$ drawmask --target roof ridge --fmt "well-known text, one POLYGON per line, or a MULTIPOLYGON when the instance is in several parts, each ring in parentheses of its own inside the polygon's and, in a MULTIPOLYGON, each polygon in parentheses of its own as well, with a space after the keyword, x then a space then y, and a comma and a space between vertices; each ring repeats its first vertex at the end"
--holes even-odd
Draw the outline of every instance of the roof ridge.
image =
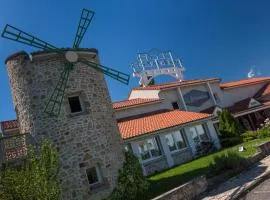
POLYGON ((220 84, 220 88, 227 88, 236 87, 240 86, 245 85, 253 84, 266 81, 270 81, 270 77, 268 76, 264 77, 256 77, 243 79, 231 81, 225 82, 220 84))
POLYGON ((115 103, 121 103, 122 102, 136 100, 141 99, 145 100, 148 99, 148 100, 152 99, 156 99, 157 100, 161 98, 135 98, 133 99, 129 99, 112 102, 115 103))
POLYGON ((131 90, 149 90, 154 89, 158 90, 163 88, 170 87, 170 85, 172 85, 171 87, 177 86, 178 83, 180 85, 178 86, 185 85, 199 82, 203 82, 215 80, 222 80, 219 78, 207 78, 203 79, 193 79, 180 81, 176 81, 167 83, 161 84, 152 85, 144 87, 136 87, 131 90))

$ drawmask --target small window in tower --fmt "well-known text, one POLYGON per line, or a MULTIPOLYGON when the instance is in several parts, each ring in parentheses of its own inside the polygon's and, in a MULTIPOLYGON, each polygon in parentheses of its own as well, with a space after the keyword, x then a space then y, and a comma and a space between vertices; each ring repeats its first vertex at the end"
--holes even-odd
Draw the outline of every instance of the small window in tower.
POLYGON ((82 112, 82 108, 79 96, 71 96, 73 97, 68 97, 68 100, 70 108, 71 113, 75 113, 82 112))
POLYGON ((178 103, 176 102, 172 102, 172 106, 174 110, 179 109, 178 103))
POLYGON ((91 185, 96 184, 101 182, 100 174, 97 167, 91 167, 93 168, 88 168, 86 171, 87 176, 89 184, 91 185))

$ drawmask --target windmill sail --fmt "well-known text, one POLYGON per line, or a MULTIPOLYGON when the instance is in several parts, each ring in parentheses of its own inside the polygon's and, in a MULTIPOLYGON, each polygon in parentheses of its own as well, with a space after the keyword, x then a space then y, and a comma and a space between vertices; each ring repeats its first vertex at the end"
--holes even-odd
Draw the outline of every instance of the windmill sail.
POLYGON ((46 105, 44 112, 50 116, 58 116, 60 112, 63 99, 65 92, 66 87, 69 76, 70 71, 71 71, 73 66, 70 64, 68 64, 63 71, 52 94, 51 95, 49 100, 47 104, 46 105))
POLYGON ((34 36, 19 29, 7 24, 4 29, 1 36, 4 38, 19 42, 30 46, 45 50, 53 50, 58 48, 34 36))
POLYGON ((83 9, 81 15, 81 16, 77 30, 76 35, 74 41, 73 48, 79 48, 79 46, 84 36, 84 35, 88 28, 94 16, 94 12, 86 9, 83 9))
POLYGON ((128 85, 130 77, 129 75, 114 69, 98 64, 95 63, 87 60, 83 58, 80 58, 79 61, 80 62, 89 66, 90 67, 94 68, 100 71, 106 75, 109 76, 114 79, 120 82, 128 85))

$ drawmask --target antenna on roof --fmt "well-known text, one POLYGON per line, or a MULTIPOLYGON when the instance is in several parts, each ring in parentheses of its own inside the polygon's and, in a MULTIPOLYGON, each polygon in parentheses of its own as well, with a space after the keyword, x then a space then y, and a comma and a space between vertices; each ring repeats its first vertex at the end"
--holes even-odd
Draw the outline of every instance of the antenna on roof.
POLYGON ((141 85, 144 87, 148 86, 152 79, 157 76, 164 75, 168 75, 173 77, 177 79, 179 82, 183 80, 183 73, 185 69, 184 68, 181 63, 180 59, 174 57, 172 52, 170 51, 161 52, 160 50, 156 49, 151 49, 149 52, 145 53, 141 53, 137 54, 137 57, 135 62, 130 65, 133 69, 133 76, 136 77, 140 78, 139 83, 141 85))

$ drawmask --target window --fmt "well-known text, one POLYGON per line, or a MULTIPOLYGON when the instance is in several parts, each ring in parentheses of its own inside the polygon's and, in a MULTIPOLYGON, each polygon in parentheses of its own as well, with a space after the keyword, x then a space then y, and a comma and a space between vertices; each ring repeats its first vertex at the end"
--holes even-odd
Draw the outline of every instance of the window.
POLYGON ((128 143, 124 145, 124 150, 127 152, 132 152, 132 148, 130 143, 128 143))
POLYGON ((172 102, 172 106, 174 110, 179 109, 178 103, 176 102, 172 102))
POLYGON ((71 113, 75 113, 82 112, 82 108, 79 96, 71 96, 73 97, 68 97, 68 100, 70 108, 71 113))
POLYGON ((99 170, 97 167, 94 167, 90 168, 86 170, 88 181, 90 185, 98 183, 102 182, 101 181, 99 170))
POLYGON ((143 161, 155 158, 160 156, 161 154, 161 152, 156 140, 156 138, 152 138, 145 140, 137 143, 139 151, 141 158, 143 161))
POLYGON ((196 144, 201 143, 199 142, 207 140, 209 139, 207 134, 206 133, 205 129, 204 129, 203 125, 200 124, 200 125, 193 126, 189 128, 189 130, 191 134, 192 138, 196 144))
POLYGON ((183 135, 184 134, 180 131, 176 131, 176 132, 169 134, 165 135, 167 145, 168 145, 170 151, 174 151, 182 149, 186 147, 186 145, 183 135))

